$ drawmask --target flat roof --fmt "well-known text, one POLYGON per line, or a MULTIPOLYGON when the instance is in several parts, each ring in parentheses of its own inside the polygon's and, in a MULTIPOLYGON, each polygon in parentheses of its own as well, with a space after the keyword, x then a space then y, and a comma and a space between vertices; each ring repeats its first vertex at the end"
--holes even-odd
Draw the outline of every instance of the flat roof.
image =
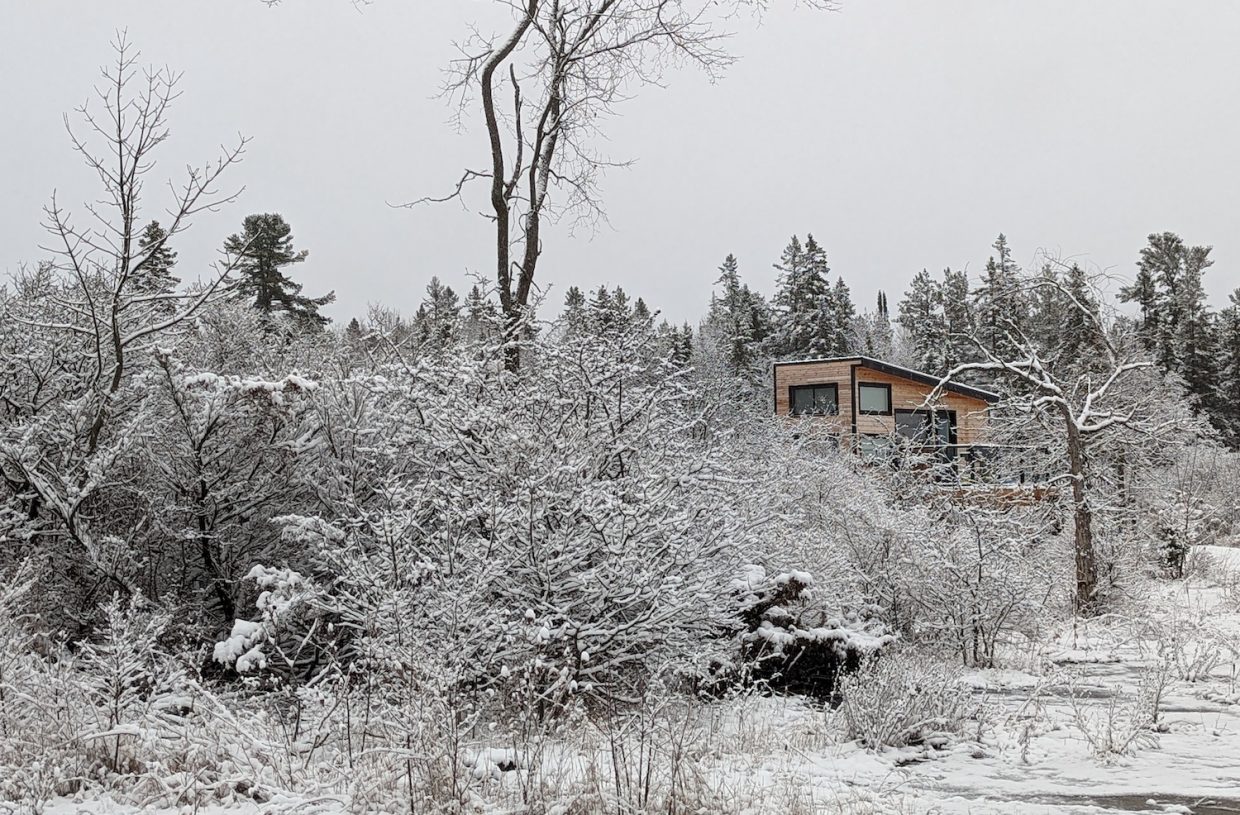
POLYGON ((775 366, 836 362, 856 362, 873 369, 891 375, 934 386, 941 386, 943 390, 981 400, 990 403, 995 403, 1001 400, 1001 395, 987 390, 955 382, 943 382, 941 377, 890 363, 863 355, 851 355, 847 356, 803 359, 774 362, 775 366))

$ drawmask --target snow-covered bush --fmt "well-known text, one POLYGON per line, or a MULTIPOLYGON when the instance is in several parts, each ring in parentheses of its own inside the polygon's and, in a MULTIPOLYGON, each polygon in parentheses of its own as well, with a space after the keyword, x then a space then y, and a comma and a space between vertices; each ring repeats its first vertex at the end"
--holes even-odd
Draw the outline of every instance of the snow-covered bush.
MULTIPOLYGON (((638 699, 649 676, 670 670, 689 675, 704 668, 731 611, 727 580, 735 573, 747 530, 730 506, 742 487, 724 459, 719 441, 703 435, 700 415, 688 405, 683 375, 650 352, 651 334, 637 331, 600 346, 585 342, 541 341, 519 375, 503 370, 498 348, 467 348, 422 361, 416 369, 395 365, 324 388, 318 398, 338 416, 335 446, 320 472, 320 495, 332 514, 296 518, 299 539, 316 572, 331 576, 321 603, 337 611, 350 641, 341 659, 365 659, 394 681, 424 676, 430 665, 499 706, 533 704, 541 716, 577 698, 638 699)), ((259 633, 244 624, 225 651, 252 648, 259 633)))
POLYGON ((1235 665, 1240 658, 1240 642, 1226 624, 1216 620, 1214 614, 1202 609, 1177 609, 1169 614, 1151 619, 1149 623, 1149 634, 1155 642, 1159 658, 1170 666, 1176 677, 1185 682, 1198 682, 1206 680, 1219 668, 1226 665, 1235 665))
POLYGON ((1157 723, 1159 705, 1166 677, 1153 668, 1143 677, 1135 693, 1114 695, 1099 701, 1085 698, 1070 684, 1067 696, 1072 712, 1074 726, 1082 735, 1095 757, 1103 761, 1110 761, 1117 757, 1130 755, 1140 749, 1151 748, 1158 746, 1157 723))
POLYGON ((994 667, 1003 646, 1038 637, 1047 624, 1068 614, 1064 585, 1069 585, 1065 539, 1055 531, 1056 508, 1040 505, 1007 507, 975 505, 964 508, 943 508, 936 527, 926 530, 922 539, 906 549, 892 578, 915 611, 911 634, 915 640, 958 656, 965 666, 994 667))
POLYGON ((959 669, 925 655, 907 651, 895 651, 864 663, 856 673, 841 677, 842 711, 848 738, 857 740, 865 747, 876 750, 913 745, 925 745, 936 748, 945 746, 964 730, 967 721, 977 713, 978 706, 969 687, 962 682, 959 669))
POLYGON ((749 564, 731 586, 740 598, 741 618, 748 628, 740 638, 744 680, 758 682, 770 689, 804 694, 826 700, 834 698, 837 679, 842 672, 855 670, 865 660, 873 658, 895 639, 873 609, 850 610, 827 617, 812 600, 813 577, 806 572, 796 571, 769 576, 761 566, 749 564))

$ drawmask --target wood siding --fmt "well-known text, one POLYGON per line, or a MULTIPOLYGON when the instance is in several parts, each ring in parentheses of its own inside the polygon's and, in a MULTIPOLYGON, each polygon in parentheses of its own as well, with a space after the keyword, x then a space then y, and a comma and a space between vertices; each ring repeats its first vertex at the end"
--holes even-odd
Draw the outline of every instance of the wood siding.
MULTIPOLYGON (((886 435, 894 432, 894 409, 920 409, 933 386, 869 368, 861 360, 833 360, 831 361, 777 364, 774 368, 774 406, 776 415, 790 415, 789 388, 797 385, 836 384, 839 392, 839 416, 823 417, 820 421, 833 423, 840 432, 850 432, 853 419, 852 407, 857 397, 855 387, 863 383, 890 385, 893 415, 884 416, 856 413, 856 433, 886 435)), ((957 444, 966 445, 982 442, 987 420, 987 401, 953 392, 943 392, 937 402, 936 408, 956 412, 957 444)))
POLYGON ((851 369, 856 362, 848 361, 833 361, 829 362, 776 365, 774 369, 774 391, 775 411, 777 415, 791 415, 790 388, 800 385, 836 384, 838 389, 839 413, 834 417, 821 417, 818 421, 833 424, 838 432, 850 431, 852 397, 850 382, 851 369))

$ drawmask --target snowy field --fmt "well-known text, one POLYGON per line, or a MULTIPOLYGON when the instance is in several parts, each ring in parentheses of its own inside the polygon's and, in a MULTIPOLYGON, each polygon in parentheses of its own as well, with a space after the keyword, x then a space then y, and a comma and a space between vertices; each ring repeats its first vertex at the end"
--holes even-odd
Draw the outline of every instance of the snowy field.
MULTIPOLYGON (((754 813, 1042 813, 1060 815, 1121 812, 1218 814, 1240 812, 1240 690, 1237 686, 1236 644, 1240 639, 1240 549, 1200 547, 1195 578, 1155 584, 1148 597, 1132 600, 1132 613, 1115 615, 1063 631, 1052 641, 1007 654, 1005 663, 1024 667, 969 672, 964 677, 974 687, 977 710, 973 731, 947 745, 873 752, 843 738, 838 713, 816 708, 799 699, 751 697, 703 707, 686 727, 683 760, 710 803, 700 810, 754 813), (1159 711, 1154 728, 1142 724, 1151 705, 1159 711)), ((483 779, 471 794, 478 813, 522 812, 518 787, 536 775, 542 784, 566 790, 563 800, 544 809, 562 814, 593 811, 572 797, 571 789, 587 785, 601 759, 588 751, 610 749, 586 737, 544 746, 536 772, 499 770, 511 753, 481 750, 467 761, 483 779)), ((350 810, 349 800, 330 797, 192 809, 198 812, 332 813, 350 810)), ((107 800, 61 800, 48 804, 46 814, 131 813, 142 810, 107 800)))

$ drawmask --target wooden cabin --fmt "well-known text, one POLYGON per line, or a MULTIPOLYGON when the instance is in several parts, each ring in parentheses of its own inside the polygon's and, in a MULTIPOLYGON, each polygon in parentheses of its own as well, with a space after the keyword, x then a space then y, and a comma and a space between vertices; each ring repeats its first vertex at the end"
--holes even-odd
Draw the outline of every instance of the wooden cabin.
POLYGON ((794 417, 813 417, 828 428, 840 443, 870 461, 889 460, 911 449, 956 468, 962 459, 969 459, 973 451, 984 444, 989 407, 1000 399, 999 394, 955 382, 941 385, 938 377, 864 356, 777 362, 773 369, 774 413, 794 417), (937 386, 938 393, 933 401, 929 399, 937 386))

